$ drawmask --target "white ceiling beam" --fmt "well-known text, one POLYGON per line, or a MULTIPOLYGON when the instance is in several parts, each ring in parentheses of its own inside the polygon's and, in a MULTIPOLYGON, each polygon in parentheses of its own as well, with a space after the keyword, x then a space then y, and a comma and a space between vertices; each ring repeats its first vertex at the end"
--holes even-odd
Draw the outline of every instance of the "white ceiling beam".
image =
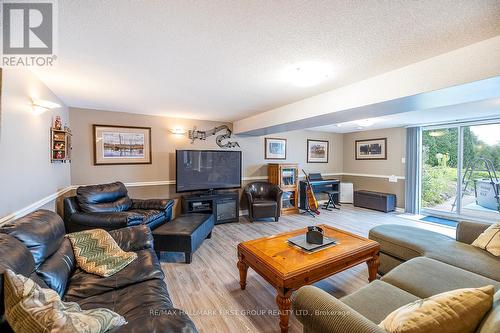
POLYGON ((498 81, 495 77, 500 76, 500 35, 435 57, 340 88, 333 90, 290 104, 233 122, 234 133, 242 135, 262 135, 303 128, 308 128, 341 122, 444 106, 495 97, 499 97, 498 81), (469 91, 456 86, 471 83, 469 91), (484 80, 482 84, 471 82, 484 80), (485 80, 493 77, 493 81, 485 80), (455 87, 450 90, 444 88, 455 87))

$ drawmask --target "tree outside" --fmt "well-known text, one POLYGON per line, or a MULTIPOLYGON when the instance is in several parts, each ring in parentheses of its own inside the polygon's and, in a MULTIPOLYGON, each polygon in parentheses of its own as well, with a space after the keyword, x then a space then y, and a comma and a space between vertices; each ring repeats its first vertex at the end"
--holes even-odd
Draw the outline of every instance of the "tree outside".
MULTIPOLYGON (((422 202, 422 207, 445 209, 449 211, 453 210, 453 206, 457 192, 457 184, 461 186, 461 180, 457 183, 458 171, 458 140, 459 132, 458 128, 447 128, 434 130, 424 130, 422 135, 423 149, 422 202)), ((492 125, 470 126, 463 128, 463 153, 464 157, 462 175, 464 173, 468 165, 479 158, 484 158, 490 160, 497 171, 500 171, 500 124, 490 124, 492 125)), ((477 165, 479 169, 473 173, 464 195, 464 201, 475 202, 474 179, 490 178, 482 163, 477 165)))

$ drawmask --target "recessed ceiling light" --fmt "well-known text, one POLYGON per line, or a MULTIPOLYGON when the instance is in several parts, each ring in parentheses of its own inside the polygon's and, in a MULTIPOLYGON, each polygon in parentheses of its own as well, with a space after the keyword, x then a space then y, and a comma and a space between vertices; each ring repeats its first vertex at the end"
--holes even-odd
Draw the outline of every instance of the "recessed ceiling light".
POLYGON ((365 127, 373 126, 372 125, 377 122, 376 121, 375 119, 362 119, 364 120, 359 120, 357 121, 357 125, 365 127))
POLYGON ((359 130, 362 130, 364 128, 360 126, 355 129, 359 130))
POLYGON ((332 66, 327 63, 312 61, 307 61, 294 64, 286 69, 284 75, 284 79, 289 82, 296 86, 303 87, 310 87, 318 84, 324 81, 329 78, 332 74, 332 66))
POLYGON ((334 125, 337 127, 341 127, 342 126, 339 122, 339 124, 334 125))

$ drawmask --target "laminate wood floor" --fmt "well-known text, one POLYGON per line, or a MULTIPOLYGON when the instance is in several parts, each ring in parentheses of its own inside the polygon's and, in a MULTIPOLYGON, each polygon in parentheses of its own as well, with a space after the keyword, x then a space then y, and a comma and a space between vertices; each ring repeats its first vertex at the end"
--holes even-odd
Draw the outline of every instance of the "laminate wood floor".
MULTIPOLYGON (((215 226, 211 239, 207 239, 195 253, 191 264, 185 264, 183 254, 163 253, 161 263, 170 295, 175 307, 184 310, 192 319, 201 333, 222 332, 279 332, 279 319, 275 300, 276 292, 268 283, 250 268, 248 273, 246 290, 240 290, 236 248, 238 243, 263 236, 267 236, 316 224, 328 224, 366 237, 372 227, 383 224, 399 224, 416 226, 448 234, 454 234, 454 230, 398 217, 398 213, 384 213, 357 208, 350 205, 343 205, 341 210, 327 211, 321 210, 321 214, 315 218, 301 214, 282 216, 278 222, 268 221, 250 223, 245 217, 240 218, 240 223, 229 223, 215 226)), ((343 297, 368 284, 367 264, 362 264, 314 284, 337 298, 343 297)), ((302 325, 291 315, 289 333, 302 332, 302 325)))

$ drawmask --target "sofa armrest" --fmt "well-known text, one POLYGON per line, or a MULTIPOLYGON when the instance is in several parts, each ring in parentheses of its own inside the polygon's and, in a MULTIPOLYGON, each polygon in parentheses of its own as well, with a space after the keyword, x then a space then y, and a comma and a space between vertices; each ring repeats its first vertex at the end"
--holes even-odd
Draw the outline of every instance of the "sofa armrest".
POLYGON ((270 190, 270 194, 275 201, 280 202, 283 194, 283 190, 278 186, 277 185, 273 185, 270 190))
POLYGON ((170 199, 132 199, 132 209, 151 210, 166 210, 174 206, 174 200, 170 199))
POLYGON ((457 225, 456 232, 456 240, 463 243, 470 244, 484 231, 492 224, 485 223, 473 222, 468 222, 462 221, 457 225))
POLYGON ((306 286, 299 289, 296 294, 293 301, 293 307, 294 313, 297 318, 304 326, 304 331, 322 333, 386 333, 386 331, 339 300, 318 288, 311 286, 306 286))
POLYGON ((112 213, 73 213, 68 221, 66 221, 66 229, 67 233, 96 228, 107 230, 112 230, 126 227, 139 221, 135 221, 141 216, 135 216, 125 212, 116 212, 112 213))
POLYGON ((138 225, 109 231, 109 233, 121 248, 125 251, 136 251, 153 248, 153 237, 150 228, 145 225, 138 225))

